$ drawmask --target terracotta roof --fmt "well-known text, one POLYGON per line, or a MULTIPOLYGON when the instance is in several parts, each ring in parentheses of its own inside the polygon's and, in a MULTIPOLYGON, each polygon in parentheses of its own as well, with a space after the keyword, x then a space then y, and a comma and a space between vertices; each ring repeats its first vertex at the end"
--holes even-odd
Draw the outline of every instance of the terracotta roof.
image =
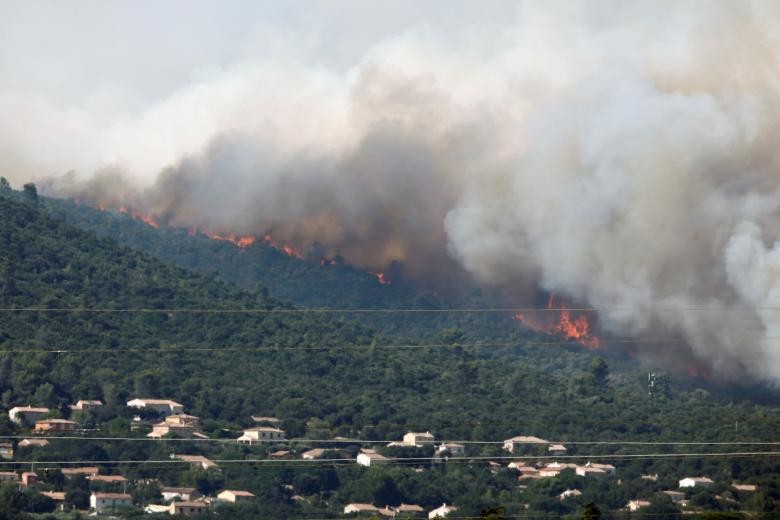
POLYGON ((41 494, 48 497, 53 500, 58 501, 64 501, 66 498, 66 493, 64 492, 48 491, 43 491, 45 492, 41 492, 41 494))
POLYGON ((48 408, 42 407, 21 406, 15 407, 10 409, 9 411, 26 412, 48 413, 51 410, 48 408))
POLYGON ((255 495, 250 492, 242 490, 224 490, 219 494, 228 492, 231 493, 236 496, 254 497, 255 495))
POLYGON ((120 475, 93 475, 87 478, 92 481, 103 482, 126 482, 127 480, 126 478, 120 475))
POLYGON ((97 492, 93 492, 93 494, 96 498, 111 499, 117 499, 132 500, 131 495, 124 493, 117 493, 97 492))
POLYGON ((528 443, 543 444, 547 444, 550 442, 543 439, 533 436, 516 436, 511 438, 504 441, 506 443, 510 442, 515 443, 528 443))
POLYGON ((173 493, 190 494, 195 492, 197 488, 179 487, 162 487, 160 489, 161 493, 173 493))
POLYGON ((45 446, 49 444, 48 440, 44 439, 24 439, 18 443, 18 447, 32 446, 45 446))
POLYGON ((171 503, 176 507, 205 507, 208 505, 204 502, 200 501, 176 501, 171 503))
POLYGON ((60 472, 64 475, 72 475, 85 474, 96 475, 100 472, 98 467, 74 467, 72 468, 62 468, 60 472))

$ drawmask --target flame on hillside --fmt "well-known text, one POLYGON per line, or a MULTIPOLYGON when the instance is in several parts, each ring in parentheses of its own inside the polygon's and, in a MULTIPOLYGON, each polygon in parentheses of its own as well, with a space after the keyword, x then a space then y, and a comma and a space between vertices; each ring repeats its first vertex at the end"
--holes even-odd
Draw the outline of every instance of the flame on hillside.
POLYGON ((117 211, 130 215, 134 219, 143 222, 152 227, 159 230, 160 225, 152 216, 139 212, 125 206, 120 206, 117 211))
POLYGON ((386 278, 385 274, 382 272, 376 272, 368 271, 369 274, 373 275, 377 279, 380 284, 385 285, 390 285, 392 282, 386 278))
POLYGON ((555 295, 551 294, 548 300, 547 311, 528 316, 522 313, 515 313, 514 319, 534 330, 561 337, 564 340, 577 342, 591 349, 600 349, 600 340, 593 333, 591 324, 585 314, 580 314, 574 318, 564 303, 559 303, 556 308, 555 295))

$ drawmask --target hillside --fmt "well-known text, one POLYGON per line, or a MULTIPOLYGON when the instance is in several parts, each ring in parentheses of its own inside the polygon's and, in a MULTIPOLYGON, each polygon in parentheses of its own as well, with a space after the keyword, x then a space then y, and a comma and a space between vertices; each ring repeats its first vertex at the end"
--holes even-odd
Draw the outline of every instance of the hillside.
MULTIPOLYGON (((327 440, 337 435, 372 441, 399 439, 407 430, 429 430, 439 439, 468 440, 467 455, 481 457, 468 464, 401 463, 367 469, 351 464, 297 465, 280 461, 274 465, 227 463, 220 475, 168 465, 117 463, 102 465, 131 479, 156 478, 168 485, 194 485, 209 493, 227 487, 250 490, 261 498, 254 504, 232 510, 233 518, 335 516, 347 502, 418 503, 428 508, 455 501, 466 516, 499 505, 512 515, 527 510, 555 514, 575 513, 585 501, 596 501, 604 510, 617 510, 635 496, 650 496, 684 476, 708 474, 724 487, 730 480, 756 482, 762 490, 751 497, 740 497, 742 509, 775 508, 780 497, 780 465, 775 457, 751 458, 749 466, 732 457, 609 459, 616 454, 769 451, 765 446, 662 445, 654 446, 570 444, 569 455, 606 456, 617 468, 621 486, 564 475, 559 479, 534 481, 521 490, 511 470, 490 471, 486 462, 492 457, 505 467, 500 441, 520 433, 561 441, 775 441, 780 412, 778 407, 725 401, 700 388, 689 390, 664 377, 651 397, 647 395, 646 372, 616 358, 605 363, 579 348, 532 343, 539 336, 519 330, 514 344, 464 348, 445 335, 433 336, 444 348, 388 348, 400 341, 337 314, 302 312, 272 296, 261 286, 250 291, 206 274, 186 270, 78 229, 49 213, 35 196, 7 192, 0 195, 0 371, 0 391, 4 408, 25 404, 48 406, 67 417, 67 404, 80 399, 101 399, 107 407, 80 420, 99 436, 143 438, 143 433, 131 431, 126 401, 134 397, 166 397, 184 404, 186 412, 200 417, 209 438, 236 438, 256 413, 280 416, 288 436, 327 440), (583 499, 563 504, 556 495, 570 485, 583 489, 583 499), (639 479, 646 472, 662 475, 658 483, 639 479), (306 500, 292 500, 287 485, 306 500)), ((273 448, 292 448, 297 453, 318 441, 255 447, 227 443, 96 441, 76 442, 52 437, 47 448, 19 451, 18 470, 31 460, 133 461, 166 460, 172 452, 200 453, 217 460, 264 459, 273 448)), ((21 435, 25 431, 5 420, 0 426, 2 435, 21 435)), ((700 497, 703 508, 733 510, 700 497)), ((431 456, 426 450, 411 455, 431 456)))
MULTIPOLYGON (((109 210, 103 211, 67 200, 45 198, 44 203, 54 216, 101 237, 109 237, 124 245, 188 269, 216 274, 220 278, 252 291, 258 284, 268 288, 273 295, 301 306, 366 309, 432 309, 500 307, 504 302, 484 296, 476 289, 463 295, 461 290, 444 295, 398 280, 382 284, 376 275, 353 267, 340 258, 324 259, 316 253, 316 247, 298 257, 261 240, 240 247, 228 240, 216 240, 203 233, 192 233, 185 229, 165 227, 156 228, 123 212, 109 210)), ((368 313, 351 316, 387 333, 412 337, 432 337, 446 329, 456 329, 461 338, 468 341, 494 337, 506 338, 518 332, 519 326, 508 313, 497 314, 439 313, 405 314, 368 313)))

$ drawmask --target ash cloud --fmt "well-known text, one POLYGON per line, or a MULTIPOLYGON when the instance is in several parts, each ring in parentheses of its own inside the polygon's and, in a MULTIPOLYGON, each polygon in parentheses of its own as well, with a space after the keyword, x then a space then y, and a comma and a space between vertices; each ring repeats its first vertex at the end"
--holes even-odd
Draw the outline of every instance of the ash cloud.
POLYGON ((138 118, 112 127, 107 139, 133 160, 113 162, 123 172, 54 180, 48 186, 55 193, 93 198, 114 197, 166 219, 169 224, 248 233, 267 231, 304 249, 317 240, 329 254, 341 254, 356 264, 379 270, 395 259, 407 265, 411 276, 444 284, 453 272, 464 271, 483 283, 505 288, 534 279, 542 289, 601 308, 600 324, 613 334, 649 337, 685 336, 694 355, 726 378, 752 377, 777 383, 780 375, 780 205, 780 94, 780 9, 770 2, 659 2, 640 4, 606 2, 522 4, 514 26, 489 37, 491 44, 472 52, 451 48, 431 30, 413 31, 378 44, 345 73, 270 63, 244 63, 184 89, 138 118), (119 174, 126 182, 105 182, 119 174))

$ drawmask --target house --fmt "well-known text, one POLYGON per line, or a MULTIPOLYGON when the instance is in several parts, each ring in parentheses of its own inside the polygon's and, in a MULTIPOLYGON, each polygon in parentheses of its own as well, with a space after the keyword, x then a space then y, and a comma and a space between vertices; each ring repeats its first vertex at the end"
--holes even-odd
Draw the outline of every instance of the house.
POLYGON ((566 464, 562 464, 555 462, 548 464, 543 467, 538 469, 538 477, 555 477, 559 475, 562 471, 570 467, 566 464))
POLYGON ((564 445, 560 444, 553 444, 548 447, 548 452, 552 455, 564 455, 567 453, 567 449, 564 445))
POLYGON ((615 467, 609 464, 602 464, 589 462, 584 466, 576 466, 575 471, 578 476, 591 477, 605 476, 614 473, 615 467))
POLYGON ((49 441, 45 439, 24 439, 18 443, 18 448, 27 447, 43 447, 48 445, 49 441))
POLYGON ((201 495, 196 488, 180 487, 162 487, 160 490, 161 495, 165 501, 169 501, 177 499, 188 502, 192 501, 200 497, 201 495))
POLYGON ((427 445, 434 445, 434 436, 429 432, 419 433, 421 432, 407 432, 403 437, 403 443, 406 445, 419 447, 427 445))
POLYGON ((395 514, 399 516, 408 515, 416 515, 425 511, 420 505, 406 504, 402 503, 398 506, 392 508, 395 514))
POLYGON ((324 454, 326 450, 321 448, 315 448, 307 451, 302 454, 302 458, 306 460, 311 460, 320 458, 324 454))
POLYGON ((200 467, 205 470, 212 469, 218 469, 218 465, 213 461, 203 456, 199 455, 174 455, 170 458, 175 458, 181 460, 185 462, 189 462, 192 466, 196 467, 200 467))
POLYGON ((37 433, 59 433, 72 432, 80 428, 80 426, 78 422, 62 419, 45 419, 43 420, 39 420, 35 422, 34 431, 37 433))
POLYGON ((117 507, 127 507, 132 505, 132 498, 129 494, 121 493, 115 493, 93 492, 90 497, 90 507, 100 514, 101 513, 114 511, 117 507))
POLYGON ((356 462, 360 465, 367 467, 369 467, 373 464, 375 465, 389 463, 389 459, 378 453, 374 450, 368 449, 364 449, 356 456, 356 462))
POLYGON ((12 443, 0 443, 0 458, 7 460, 12 460, 14 455, 14 448, 12 443))
POLYGON ((757 488, 757 486, 752 484, 739 484, 735 482, 732 482, 731 486, 736 490, 742 492, 755 492, 757 488))
POLYGON ((99 467, 74 467, 72 468, 62 468, 61 471, 64 477, 69 478, 76 476, 83 475, 88 478, 99 475, 99 467))
POLYGON ((458 510, 458 508, 454 506, 448 506, 445 502, 442 506, 433 510, 428 513, 428 519, 440 518, 444 518, 449 515, 449 514, 458 510))
POLYGON ((180 502, 172 502, 169 507, 169 513, 172 515, 194 515, 206 513, 209 506, 204 502, 182 501, 180 502))
POLYGON ((714 481, 706 477, 687 477, 679 481, 679 488, 685 488, 708 487, 714 484, 714 481))
POLYGON ((18 481, 19 477, 17 473, 16 472, 8 471, 0 471, 0 482, 9 481, 18 481))
POLYGON ((251 444, 258 442, 268 442, 284 440, 285 436, 285 431, 274 427, 261 426, 244 430, 243 435, 236 440, 240 443, 251 444))
POLYGON ((218 500, 230 502, 239 502, 248 501, 253 500, 255 496, 251 492, 240 490, 224 490, 217 495, 218 500))
POLYGON ((46 496, 56 502, 64 502, 66 499, 66 492, 48 491, 42 491, 40 494, 46 496))
POLYGON ((24 487, 32 487, 38 484, 38 475, 34 472, 23 472, 21 476, 21 485, 24 487))
POLYGON ((522 462, 513 462, 508 465, 509 469, 514 469, 520 472, 518 479, 533 479, 540 478, 539 469, 535 467, 526 465, 522 462))
POLYGON ((666 491, 662 491, 661 493, 669 497, 673 503, 682 503, 685 499, 685 493, 677 491, 668 490, 666 491))
POLYGON ((345 506, 344 511, 343 509, 344 514, 359 513, 369 513, 377 512, 378 508, 372 504, 362 503, 350 503, 345 506))
POLYGON ((452 456, 463 456, 465 452, 465 447, 463 444, 453 443, 443 443, 437 447, 437 453, 440 455, 449 453, 452 456))
POLYGON ((199 428, 201 424, 200 418, 196 416, 185 414, 175 414, 165 417, 164 422, 170 424, 189 425, 194 426, 199 428))
POLYGON ((576 489, 567 489, 560 494, 559 497, 560 500, 564 500, 573 497, 578 497, 582 495, 582 492, 576 489))
POLYGON ((80 400, 74 405, 70 405, 71 410, 78 411, 83 411, 90 410, 102 407, 103 403, 98 400, 80 400))
POLYGON ((25 406, 23 407, 15 407, 10 409, 8 413, 10 420, 15 423, 20 425, 23 423, 32 424, 36 421, 44 418, 50 412, 49 408, 25 406))
POLYGON ((280 459, 288 457, 291 453, 289 450, 279 450, 271 453, 270 456, 273 459, 280 459))
POLYGON ((273 427, 280 428, 282 421, 278 418, 270 416, 251 416, 252 420, 257 424, 268 425, 273 427))
POLYGON ((518 436, 505 440, 503 446, 505 450, 511 453, 517 448, 530 444, 549 444, 549 442, 543 439, 537 437, 531 436, 518 436))
POLYGON ((626 509, 631 512, 635 512, 642 508, 650 505, 650 502, 646 500, 630 500, 626 506, 626 509))
POLYGON ((654 482, 658 480, 658 475, 657 473, 655 474, 644 474, 639 477, 643 480, 653 481, 654 482))
POLYGON ((146 435, 147 437, 155 439, 160 439, 165 436, 170 434, 176 436, 174 437, 189 439, 199 437, 205 437, 200 433, 200 429, 198 426, 190 424, 172 423, 165 421, 156 424, 152 426, 152 431, 146 435))
POLYGON ((174 401, 166 399, 153 399, 137 398, 127 402, 127 407, 150 410, 154 411, 164 416, 167 416, 177 414, 182 414, 184 409, 182 405, 174 401))

